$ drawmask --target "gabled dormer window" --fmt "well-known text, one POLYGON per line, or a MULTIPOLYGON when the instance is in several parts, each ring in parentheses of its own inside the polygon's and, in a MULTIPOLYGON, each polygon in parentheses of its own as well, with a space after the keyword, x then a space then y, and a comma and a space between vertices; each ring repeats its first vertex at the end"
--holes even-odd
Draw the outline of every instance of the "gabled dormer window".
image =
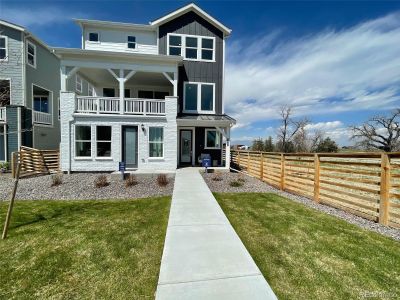
POLYGON ((27 64, 35 68, 36 68, 36 46, 32 43, 28 41, 27 44, 27 64))
POLYGON ((8 47, 7 42, 8 44, 7 36, 0 36, 0 61, 6 61, 8 58, 8 47))
POLYGON ((215 38, 213 37, 197 36, 193 35, 177 34, 170 33, 168 36, 168 55, 183 56, 187 60, 215 62, 215 38))
POLYGON ((89 41, 92 42, 97 42, 98 44, 99 40, 99 33, 95 32, 89 32, 89 41))
POLYGON ((135 49, 136 47, 136 37, 134 36, 128 36, 127 39, 127 45, 128 49, 135 49))

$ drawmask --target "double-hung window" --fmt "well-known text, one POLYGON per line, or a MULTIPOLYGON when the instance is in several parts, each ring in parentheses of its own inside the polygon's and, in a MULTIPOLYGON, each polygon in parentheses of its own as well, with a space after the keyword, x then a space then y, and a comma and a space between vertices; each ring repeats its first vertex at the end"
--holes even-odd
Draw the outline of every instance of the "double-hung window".
POLYGON ((82 93, 82 78, 78 75, 76 75, 76 91, 80 93, 82 93))
POLYGON ((152 158, 162 158, 164 155, 164 128, 162 127, 149 127, 149 157, 152 158))
POLYGON ((0 61, 4 61, 8 60, 8 40, 7 36, 0 36, 0 61))
POLYGON ((78 157, 84 157, 86 158, 91 157, 91 126, 82 125, 78 125, 76 126, 75 127, 75 156, 78 157))
POLYGON ((204 83, 188 82, 184 82, 184 112, 211 113, 215 112, 215 83, 204 83))
POLYGON ((205 132, 205 148, 208 149, 220 149, 221 147, 221 137, 220 132, 214 129, 206 129, 205 132))
POLYGON ((136 37, 134 36, 128 36, 127 39, 127 47, 130 49, 135 49, 136 47, 136 37))
POLYGON ((49 113, 49 99, 48 95, 35 95, 33 96, 34 102, 34 110, 38 112, 49 113))
POLYGON ((215 61, 215 37, 207 37, 190 35, 178 34, 168 34, 168 54, 171 55, 183 56, 186 60, 209 61, 215 61))
POLYGON ((28 41, 27 44, 27 64, 35 68, 36 68, 36 46, 32 43, 28 41))
POLYGON ((112 127, 110 126, 97 126, 96 129, 96 141, 97 153, 97 157, 111 157, 112 134, 112 127))

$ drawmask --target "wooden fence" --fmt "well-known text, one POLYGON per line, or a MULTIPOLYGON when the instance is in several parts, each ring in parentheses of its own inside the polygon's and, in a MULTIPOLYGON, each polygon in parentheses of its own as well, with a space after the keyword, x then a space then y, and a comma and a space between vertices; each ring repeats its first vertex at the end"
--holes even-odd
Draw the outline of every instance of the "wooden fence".
POLYGON ((18 152, 12 152, 12 175, 15 179, 16 173, 16 167, 18 162, 21 162, 20 178, 32 176, 49 174, 52 172, 57 172, 59 169, 59 150, 40 150, 23 146, 22 146, 18 152))
POLYGON ((309 153, 293 154, 272 153, 248 151, 231 151, 232 167, 236 167, 261 180, 280 189, 313 199, 316 203, 323 203, 380 223, 394 227, 400 227, 400 153, 323 153, 313 154, 309 153))

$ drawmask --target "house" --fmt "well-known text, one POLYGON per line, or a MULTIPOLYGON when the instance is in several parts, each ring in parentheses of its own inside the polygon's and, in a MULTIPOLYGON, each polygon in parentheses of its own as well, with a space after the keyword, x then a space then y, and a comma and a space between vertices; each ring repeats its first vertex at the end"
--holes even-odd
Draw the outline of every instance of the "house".
POLYGON ((229 167, 230 128, 236 121, 224 113, 223 93, 224 77, 225 41, 232 31, 194 4, 189 4, 147 24, 137 24, 80 19, 74 20, 82 28, 82 49, 54 48, 61 64, 61 165, 62 171, 117 171, 120 162, 125 162, 127 169, 148 170, 174 170, 180 166, 193 166, 201 164, 203 158, 210 157, 213 165, 229 167))
POLYGON ((59 112, 58 100, 60 88, 60 66, 59 59, 48 46, 23 27, 4 21, 0 19, 0 161, 11 161, 11 152, 18 151, 20 146, 27 146, 42 149, 58 149, 60 141, 59 112))

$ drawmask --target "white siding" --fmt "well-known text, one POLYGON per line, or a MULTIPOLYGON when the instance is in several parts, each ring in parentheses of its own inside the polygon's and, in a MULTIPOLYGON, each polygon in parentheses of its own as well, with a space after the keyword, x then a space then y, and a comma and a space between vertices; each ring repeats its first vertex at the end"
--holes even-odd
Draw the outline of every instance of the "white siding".
POLYGON ((89 27, 85 27, 84 33, 84 49, 93 50, 102 50, 106 51, 127 52, 139 53, 154 54, 158 54, 157 40, 157 36, 155 31, 142 31, 134 30, 136 31, 122 30, 114 30, 101 28, 89 27), (127 49, 127 36, 136 36, 136 49, 127 49), (89 32, 95 32, 99 34, 99 42, 89 42, 89 32))

